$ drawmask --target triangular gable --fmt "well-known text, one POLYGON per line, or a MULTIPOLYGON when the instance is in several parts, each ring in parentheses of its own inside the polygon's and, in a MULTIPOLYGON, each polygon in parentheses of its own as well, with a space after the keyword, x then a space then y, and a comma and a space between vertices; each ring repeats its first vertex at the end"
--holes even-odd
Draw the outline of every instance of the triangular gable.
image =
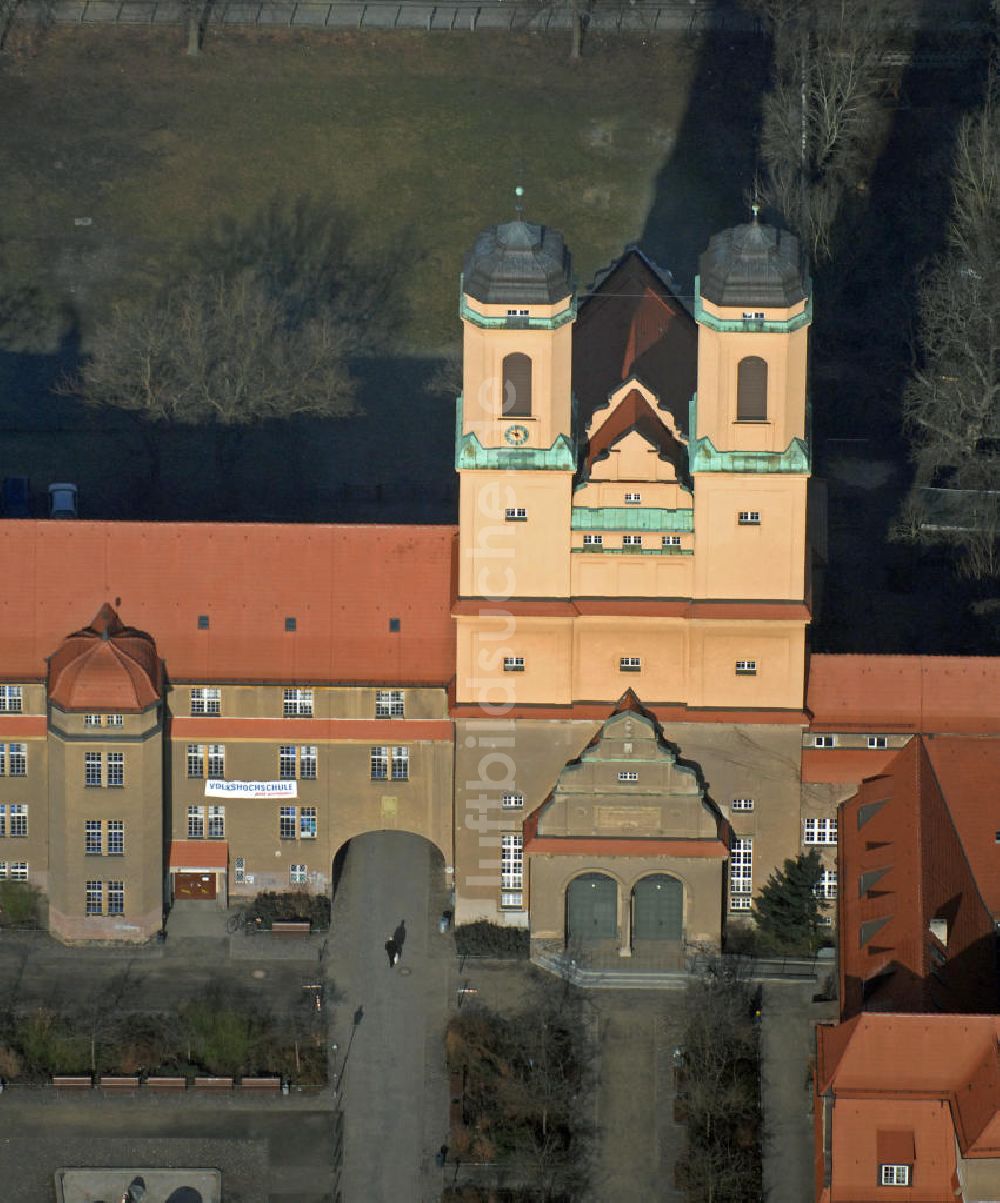
POLYGON ((622 391, 613 399, 608 409, 594 414, 581 472, 583 479, 590 477, 594 465, 606 456, 629 435, 637 432, 658 455, 673 466, 675 479, 686 480, 687 453, 665 415, 653 408, 648 391, 633 382, 628 391, 622 391))

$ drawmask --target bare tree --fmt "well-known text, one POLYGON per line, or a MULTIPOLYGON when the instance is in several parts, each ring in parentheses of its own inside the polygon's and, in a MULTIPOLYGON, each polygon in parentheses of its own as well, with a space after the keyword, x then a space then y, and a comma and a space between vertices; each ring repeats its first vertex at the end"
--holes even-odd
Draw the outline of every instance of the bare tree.
POLYGON ((896 534, 923 541, 947 541, 962 549, 962 571, 975 578, 996 577, 1000 571, 1000 546, 997 541, 1000 520, 1000 348, 1000 89, 994 72, 982 111, 966 118, 959 131, 954 162, 953 203, 947 253, 928 270, 921 290, 912 374, 904 395, 904 420, 911 437, 911 454, 915 469, 915 487, 907 501, 896 534))
POLYGON ((75 380, 63 383, 61 391, 80 394, 89 405, 121 409, 141 419, 154 490, 158 486, 160 438, 165 429, 179 425, 209 426, 215 432, 217 464, 223 469, 230 467, 240 431, 254 423, 297 415, 339 418, 352 413, 354 389, 346 362, 346 337, 331 316, 321 313, 293 324, 259 275, 248 269, 231 276, 220 273, 189 276, 141 304, 118 304, 93 337, 90 357, 75 380))
POLYGON ((766 178, 762 181, 763 199, 779 210, 785 220, 800 237, 815 263, 830 257, 832 227, 848 196, 864 189, 882 127, 879 100, 885 85, 888 52, 898 45, 900 7, 906 0, 745 0, 771 30, 774 48, 773 87, 764 99, 761 151, 766 178))
POLYGON ((0 54, 6 49, 15 27, 22 25, 36 36, 48 29, 52 20, 53 0, 15 0, 0 0, 0 54))

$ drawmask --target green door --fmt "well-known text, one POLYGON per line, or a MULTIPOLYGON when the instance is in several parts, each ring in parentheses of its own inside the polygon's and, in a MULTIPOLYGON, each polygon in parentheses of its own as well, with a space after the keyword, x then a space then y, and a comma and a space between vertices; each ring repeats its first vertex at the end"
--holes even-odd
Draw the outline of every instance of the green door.
POLYGON ((634 940, 681 940, 683 928, 683 888, 679 880, 663 873, 642 878, 634 887, 634 940))
POLYGON ((614 940, 617 934, 617 885, 614 879, 600 873, 587 873, 573 880, 567 890, 567 942, 575 940, 614 940))

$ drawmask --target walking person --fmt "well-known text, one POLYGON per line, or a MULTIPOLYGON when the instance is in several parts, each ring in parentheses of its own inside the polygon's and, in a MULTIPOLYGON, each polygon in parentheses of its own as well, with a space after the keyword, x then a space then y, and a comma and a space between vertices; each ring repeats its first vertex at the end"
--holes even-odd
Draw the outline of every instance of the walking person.
POLYGON ((390 967, 394 966, 398 959, 398 950, 394 940, 391 936, 386 942, 384 947, 388 958, 390 967))

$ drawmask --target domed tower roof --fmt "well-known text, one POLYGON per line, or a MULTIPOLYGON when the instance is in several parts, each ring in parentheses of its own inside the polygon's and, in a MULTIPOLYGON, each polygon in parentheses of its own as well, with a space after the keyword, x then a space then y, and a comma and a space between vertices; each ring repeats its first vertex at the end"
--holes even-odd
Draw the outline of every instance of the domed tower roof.
POLYGON ((484 304, 554 304, 572 293, 571 256, 560 233, 548 227, 519 220, 489 227, 478 236, 474 246, 465 259, 463 288, 468 296, 484 304))
POLYGON ((153 639, 145 633, 124 625, 112 607, 105 603, 89 625, 67 637, 49 661, 48 693, 51 701, 62 709, 80 711, 109 710, 117 712, 138 712, 155 703, 162 693, 163 669, 153 639))
POLYGON ((793 234, 755 221, 728 229, 712 237, 699 262, 701 296, 713 304, 726 307, 754 306, 780 308, 790 308, 806 298, 809 286, 808 275, 798 240, 793 234))

